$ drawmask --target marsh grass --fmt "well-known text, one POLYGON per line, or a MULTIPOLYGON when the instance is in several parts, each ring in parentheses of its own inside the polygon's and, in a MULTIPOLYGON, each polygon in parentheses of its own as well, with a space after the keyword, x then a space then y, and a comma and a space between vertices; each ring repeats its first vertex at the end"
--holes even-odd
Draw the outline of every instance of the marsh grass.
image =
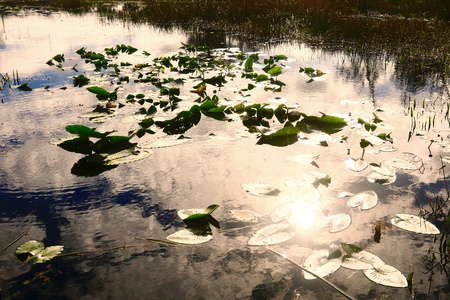
POLYGON ((419 215, 425 219, 429 220, 438 225, 441 232, 439 236, 435 236, 434 242, 438 244, 438 250, 434 250, 431 246, 428 252, 429 256, 427 261, 428 263, 428 271, 424 274, 429 274, 430 288, 431 291, 431 282, 436 271, 444 273, 450 285, 450 211, 449 207, 450 199, 450 192, 445 171, 445 165, 441 157, 441 166, 440 171, 442 172, 443 180, 443 189, 441 193, 425 198, 426 202, 425 203, 416 197, 416 202, 420 211, 419 215))

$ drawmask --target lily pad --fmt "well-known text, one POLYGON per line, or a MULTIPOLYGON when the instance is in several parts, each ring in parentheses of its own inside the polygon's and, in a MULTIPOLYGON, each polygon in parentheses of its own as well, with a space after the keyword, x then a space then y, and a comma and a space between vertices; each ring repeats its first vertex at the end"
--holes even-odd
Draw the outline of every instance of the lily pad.
POLYGON ((241 184, 241 187, 247 192, 253 195, 262 197, 271 196, 278 196, 281 192, 279 189, 274 186, 270 184, 260 183, 247 183, 245 184, 241 184))
MULTIPOLYGON (((324 277, 333 273, 339 269, 341 265, 341 260, 340 256, 335 258, 330 258, 329 250, 325 249, 315 251, 309 256, 305 260, 303 264, 304 268, 316 274, 321 277, 324 277)), ((304 271, 304 279, 309 280, 316 279, 316 277, 304 271)))
POLYGON ((304 180, 297 179, 293 178, 287 178, 285 181, 285 185, 289 188, 293 188, 290 198, 293 202, 298 203, 302 202, 309 203, 316 203, 320 198, 320 194, 318 190, 310 183, 304 180))
POLYGON ((407 158, 413 162, 418 162, 422 161, 422 159, 413 153, 407 152, 403 152, 402 154, 407 157, 407 158))
POLYGON ((144 159, 152 154, 152 152, 148 150, 141 150, 143 151, 138 151, 126 156, 123 156, 115 159, 107 160, 104 165, 118 165, 132 162, 144 159))
POLYGON ((325 228, 329 227, 329 232, 332 233, 338 232, 344 230, 350 226, 351 222, 351 216, 348 214, 338 214, 330 216, 324 218, 319 221, 318 226, 321 228, 325 228))
POLYGON ((17 248, 15 252, 16 257, 23 262, 32 260, 34 264, 35 263, 42 263, 47 261, 55 257, 63 251, 64 246, 52 246, 45 248, 43 243, 39 241, 35 240, 29 240, 17 248))
POLYGON ((182 230, 176 232, 166 237, 167 240, 178 243, 183 244, 191 244, 189 245, 204 243, 209 241, 213 238, 212 234, 196 234, 194 233, 190 230, 186 229, 182 229, 182 230))
POLYGON ((34 259, 34 263, 42 263, 47 261, 55 257, 60 254, 63 250, 64 246, 51 246, 47 247, 37 254, 36 254, 34 259))
POLYGON ((207 214, 207 210, 205 209, 194 208, 192 209, 185 209, 179 210, 177 211, 177 215, 183 220, 190 216, 190 215, 197 214, 207 214))
POLYGON ((168 136, 161 138, 148 141, 145 142, 139 145, 138 147, 142 149, 150 149, 157 148, 170 147, 180 145, 191 141, 192 139, 185 137, 182 135, 178 135, 174 136, 168 135, 168 136))
POLYGON ((286 202, 275 208, 270 214, 270 218, 273 222, 277 223, 282 221, 286 219, 288 221, 294 217, 297 213, 299 209, 299 207, 296 203, 292 202, 286 202))
POLYGON ((344 162, 346 167, 351 170, 356 172, 360 172, 364 170, 368 167, 368 165, 364 160, 360 159, 347 158, 344 162))
POLYGON ((396 181, 396 175, 392 176, 383 175, 377 172, 372 172, 367 178, 368 181, 372 183, 376 183, 382 185, 390 184, 396 181))
POLYGON ((286 231, 291 227, 287 224, 283 224, 277 223, 279 224, 272 224, 262 228, 257 231, 248 241, 248 245, 255 246, 262 246, 273 245, 281 243, 289 240, 293 237, 293 233, 286 231))
POLYGON ((348 200, 348 205, 353 208, 358 207, 362 210, 367 210, 372 208, 376 206, 378 202, 378 198, 377 194, 373 191, 369 190, 370 191, 364 191, 357 194, 348 200))
POLYGON ((260 215, 252 211, 248 210, 230 210, 230 212, 234 218, 238 220, 238 221, 247 222, 257 222, 257 221, 260 216, 260 215))
POLYGON ((297 163, 306 164, 310 164, 312 163, 320 157, 320 155, 316 154, 298 154, 300 155, 291 156, 287 158, 289 160, 297 163))
POLYGON ((392 176, 388 176, 382 175, 376 172, 372 172, 372 173, 368 175, 367 180, 372 183, 376 183, 382 185, 392 184, 392 183, 396 181, 397 177, 396 175, 392 176))
POLYGON ((381 147, 379 150, 382 152, 394 152, 398 150, 398 148, 393 146, 383 146, 385 147, 381 147))
POLYGON ((331 181, 331 177, 330 176, 320 172, 316 171, 310 171, 310 172, 302 174, 303 179, 307 182, 314 185, 317 184, 322 184, 326 186, 328 186, 331 181))
POLYGON ((396 173, 395 169, 391 166, 382 164, 380 165, 371 165, 371 168, 373 172, 376 172, 380 174, 380 175, 389 176, 393 177, 396 173))
POLYGON ((337 198, 340 198, 351 197, 355 195, 354 193, 343 191, 341 191, 337 196, 337 198))
POLYGON ((353 252, 351 256, 346 255, 343 260, 342 263, 342 267, 343 267, 354 270, 364 270, 372 268, 372 264, 376 263, 380 264, 384 264, 384 263, 379 257, 375 255, 370 252, 363 250, 359 251, 357 251, 353 252))
POLYGON ((415 164, 408 160, 407 160, 400 158, 392 158, 391 160, 387 160, 383 162, 384 164, 392 167, 397 168, 408 170, 417 170, 418 168, 415 164))
POLYGON ((408 283, 406 278, 400 271, 393 267, 389 265, 382 263, 373 263, 371 268, 365 269, 363 272, 365 276, 373 282, 387 286, 396 287, 407 287, 408 283))
POLYGON ((415 215, 405 214, 397 214, 391 221, 392 224, 400 228, 410 231, 423 234, 440 234, 439 230, 436 226, 420 217, 415 215))

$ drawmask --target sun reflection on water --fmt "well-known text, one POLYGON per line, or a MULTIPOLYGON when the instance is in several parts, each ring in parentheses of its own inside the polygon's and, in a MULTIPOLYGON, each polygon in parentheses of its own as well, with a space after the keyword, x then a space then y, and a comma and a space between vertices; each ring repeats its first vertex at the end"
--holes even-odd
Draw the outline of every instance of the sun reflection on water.
POLYGON ((300 228, 305 229, 312 228, 316 223, 317 217, 317 213, 319 209, 318 203, 314 203, 299 201, 293 207, 291 212, 289 216, 289 222, 292 224, 297 224, 300 228))

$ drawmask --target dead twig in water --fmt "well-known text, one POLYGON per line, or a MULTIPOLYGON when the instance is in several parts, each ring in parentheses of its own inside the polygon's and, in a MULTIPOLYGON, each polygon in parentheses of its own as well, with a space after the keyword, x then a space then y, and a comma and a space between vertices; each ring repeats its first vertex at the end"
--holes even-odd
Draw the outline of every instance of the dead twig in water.
POLYGON ((303 267, 283 254, 277 251, 267 247, 266 249, 272 252, 273 253, 278 255, 282 257, 288 261, 294 264, 304 271, 314 276, 318 279, 326 284, 347 298, 353 300, 355 300, 356 299, 347 294, 342 290, 338 287, 325 279, 315 274, 309 270, 303 267))
MULTIPOLYGON (((131 248, 137 247, 146 246, 149 244, 147 243, 141 243, 139 244, 134 244, 130 245, 126 244, 122 246, 113 247, 109 248, 92 250, 84 251, 73 252, 60 254, 56 257, 72 256, 77 255, 82 255, 94 253, 99 253, 112 251, 117 250, 125 250, 131 248)), ((170 241, 166 241, 157 239, 149 238, 143 238, 135 237, 135 239, 140 240, 147 241, 153 243, 162 244, 167 246, 168 245, 173 245, 171 246, 179 245, 183 245, 170 241)))
POLYGON ((3 252, 10 247, 24 236, 28 234, 29 230, 26 230, 10 243, 1 250, 0 251, 1 254, 3 252))

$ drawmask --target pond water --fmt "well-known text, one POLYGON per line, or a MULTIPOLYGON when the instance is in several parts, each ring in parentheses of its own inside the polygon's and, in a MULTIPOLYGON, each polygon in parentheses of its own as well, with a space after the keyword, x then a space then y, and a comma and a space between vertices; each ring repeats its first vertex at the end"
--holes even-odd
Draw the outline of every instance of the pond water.
MULTIPOLYGON (((440 156, 445 157, 448 123, 445 117, 447 99, 443 89, 428 85, 411 91, 396 74, 395 62, 381 58, 377 61, 348 56, 341 52, 330 52, 295 42, 272 44, 248 44, 238 37, 215 33, 202 34, 174 29, 170 30, 109 20, 92 13, 77 15, 62 12, 22 11, 2 15, 0 38, 0 74, 12 77, 16 70, 21 83, 29 82, 30 92, 4 86, 0 92, 0 216, 1 248, 25 231, 29 233, 0 255, 0 286, 2 299, 294 299, 341 299, 342 295, 317 280, 306 280, 298 267, 263 247, 248 246, 247 242, 254 232, 270 223, 268 215, 291 196, 284 182, 289 178, 299 178, 313 170, 331 176, 330 186, 319 186, 320 206, 307 214, 318 220, 326 215, 349 213, 352 219, 351 227, 337 233, 311 226, 296 225, 293 239, 272 248, 301 263, 315 249, 335 249, 342 242, 356 245, 375 254, 406 276, 414 271, 414 294, 417 299, 446 299, 449 292, 447 279, 437 270, 429 283, 430 247, 438 248, 431 235, 412 233, 390 225, 390 220, 398 213, 419 214, 416 199, 423 204, 443 189, 440 156), (374 111, 382 120, 377 131, 391 133, 397 152, 374 151, 390 143, 367 148, 364 157, 366 162, 379 164, 385 160, 404 157, 403 152, 411 152, 421 159, 418 170, 397 169, 396 181, 388 186, 369 182, 370 167, 359 173, 346 168, 344 160, 361 156, 360 140, 366 130, 348 128, 332 135, 335 139, 347 134, 347 142, 330 142, 328 147, 300 142, 284 147, 256 144, 258 138, 248 133, 240 121, 226 122, 206 118, 184 134, 193 140, 183 145, 152 150, 152 155, 143 160, 123 165, 93 177, 74 176, 70 170, 83 155, 67 152, 49 141, 69 136, 64 127, 70 124, 83 124, 101 131, 116 130, 124 136, 137 125, 120 121, 133 109, 120 111, 116 117, 104 123, 93 123, 79 116, 93 110, 98 102, 93 94, 72 85, 73 77, 85 71, 92 79, 91 84, 109 88, 109 77, 96 76, 93 67, 83 63, 76 51, 81 48, 100 52, 121 43, 140 49, 139 54, 125 58, 134 64, 177 53, 182 43, 197 44, 201 39, 214 48, 238 48, 245 52, 259 52, 261 58, 279 54, 288 56, 283 73, 277 78, 287 85, 278 93, 256 89, 245 100, 251 103, 277 103, 284 97, 289 105, 299 105, 299 110, 309 115, 331 114, 349 117, 372 119, 374 111), (221 230, 213 229, 213 240, 197 245, 166 245, 146 242, 136 238, 164 239, 185 226, 177 214, 178 209, 205 208, 211 204, 219 204, 214 216, 221 224, 221 230), (22 263, 14 257, 14 250, 29 238, 43 241, 46 246, 64 245, 64 253, 89 252, 84 254, 58 257, 45 264, 22 263), (358 193, 367 190, 374 190, 380 199, 376 207, 363 211, 347 206, 347 198, 337 198, 340 192, 358 193), (245 183, 264 183, 276 186, 282 192, 276 197, 257 197, 248 193, 240 185, 245 183), (414 98, 417 102, 417 131, 435 115, 434 127, 408 140, 412 120, 408 110, 414 98), (254 223, 235 221, 229 210, 250 210, 262 216, 254 223), (307 76, 298 72, 300 67, 312 67, 325 71, 324 80, 310 82, 307 76), (299 154, 320 154, 314 164, 302 164, 288 159, 299 154), (65 54, 64 68, 49 67, 46 62, 58 53, 65 54), (383 223, 381 243, 373 242, 373 231, 378 222, 383 223), (151 54, 148 58, 141 54, 143 49, 151 54), (438 141, 429 148, 431 139, 438 141)), ((356 299, 406 299, 412 297, 408 288, 394 288, 373 283, 360 272, 342 268, 326 278, 356 299)), ((243 82, 237 79, 217 90, 217 95, 235 105, 244 99, 237 91, 243 82)), ((123 100, 128 93, 143 93, 151 91, 151 86, 135 84, 118 93, 123 100)), ((187 93, 188 102, 196 99, 193 94, 187 93)))

